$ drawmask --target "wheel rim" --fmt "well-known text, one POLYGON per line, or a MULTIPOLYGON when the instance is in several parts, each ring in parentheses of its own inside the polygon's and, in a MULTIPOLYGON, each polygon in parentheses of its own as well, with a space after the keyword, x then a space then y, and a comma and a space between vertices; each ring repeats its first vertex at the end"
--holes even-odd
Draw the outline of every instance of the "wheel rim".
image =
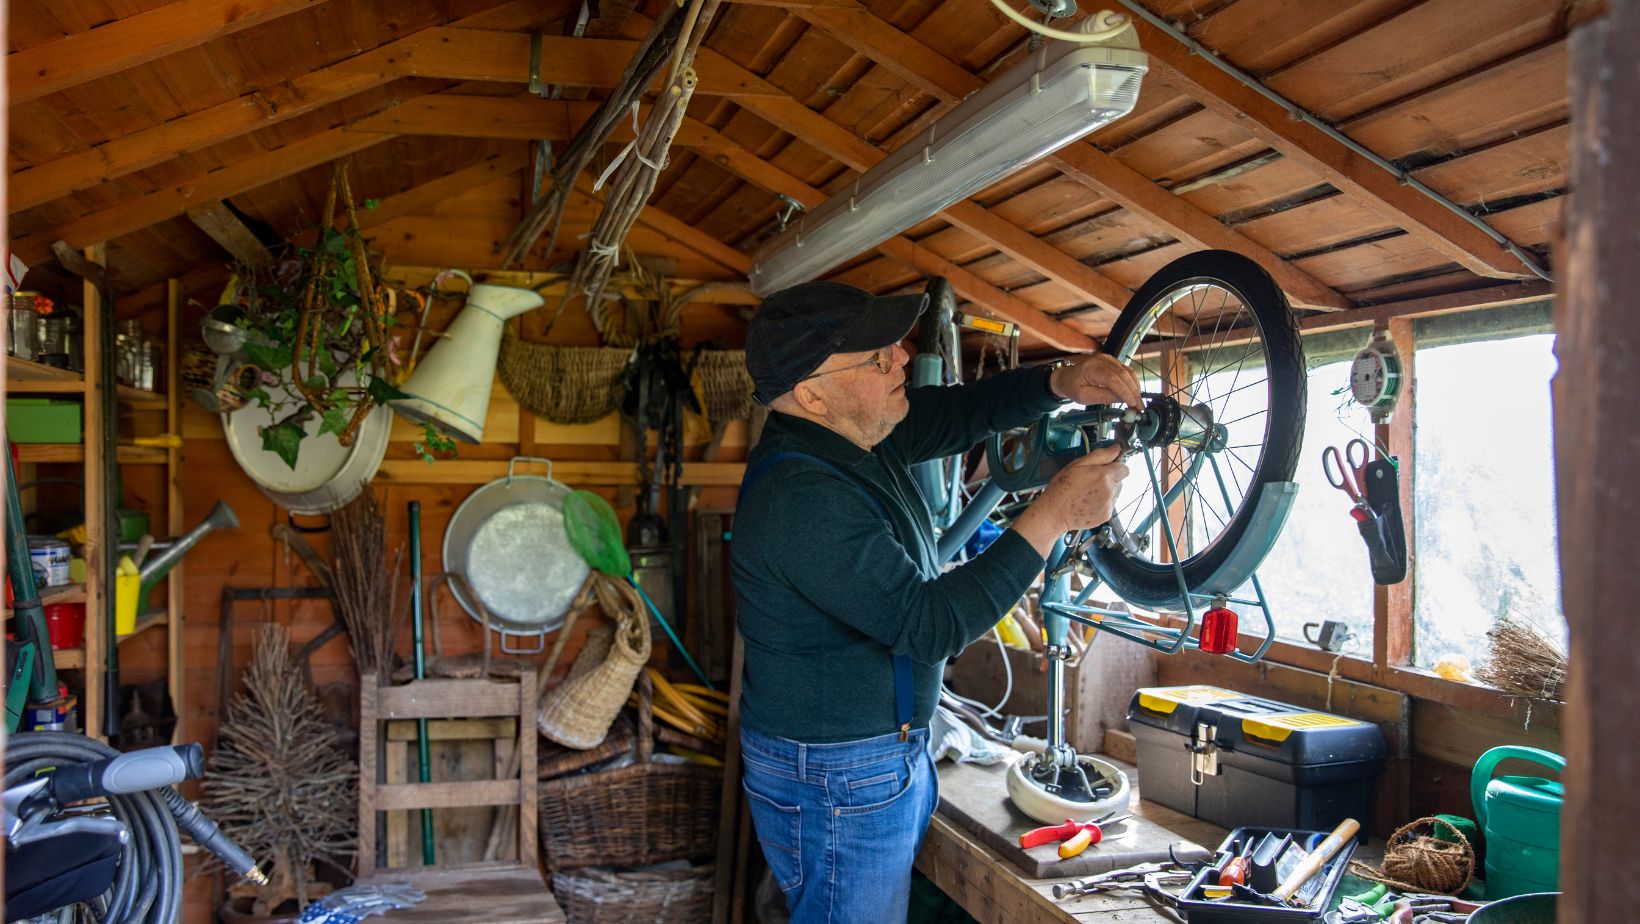
POLYGON ((1122 549, 1138 566, 1172 569, 1166 526, 1171 526, 1173 545, 1185 566, 1215 548, 1255 493, 1269 440, 1274 395, 1269 368, 1265 333, 1245 294, 1221 279, 1203 277, 1184 280, 1155 299, 1120 344, 1116 356, 1140 375, 1146 391, 1162 393, 1216 428, 1222 450, 1204 453, 1176 444, 1144 453, 1161 489, 1174 497, 1167 505, 1152 485, 1145 457, 1131 457, 1128 488, 1117 502, 1111 524, 1122 549), (1176 344, 1171 361, 1153 348, 1157 345, 1176 344), (1164 363, 1179 371, 1172 382, 1162 375, 1164 363))

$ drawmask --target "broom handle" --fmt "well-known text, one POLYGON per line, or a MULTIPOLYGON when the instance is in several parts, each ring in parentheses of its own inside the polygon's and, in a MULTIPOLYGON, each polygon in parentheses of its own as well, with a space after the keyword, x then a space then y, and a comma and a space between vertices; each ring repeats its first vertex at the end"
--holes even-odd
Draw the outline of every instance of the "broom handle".
MULTIPOLYGON (((423 597, 420 531, 420 501, 410 501, 408 505, 409 539, 412 587, 413 660, 415 680, 422 680, 425 676, 423 597)), ((428 721, 424 718, 417 720, 419 779, 421 783, 430 783, 430 749, 428 721)), ((435 851, 432 810, 424 807, 421 811, 423 865, 432 866, 435 862, 435 851)))

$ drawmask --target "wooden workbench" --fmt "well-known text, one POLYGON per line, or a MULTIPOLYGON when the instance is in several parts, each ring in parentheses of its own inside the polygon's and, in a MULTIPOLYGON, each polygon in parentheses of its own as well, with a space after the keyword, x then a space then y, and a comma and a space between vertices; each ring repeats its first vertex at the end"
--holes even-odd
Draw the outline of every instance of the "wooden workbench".
MULTIPOLYGON (((1049 921, 1066 922, 1098 921, 1107 924, 1178 922, 1179 918, 1133 891, 1054 900, 1052 886, 1070 881, 1066 878, 1033 879, 999 853, 938 811, 933 819, 917 862, 917 869, 983 924, 1008 924, 1049 921)), ((1187 839, 1211 848, 1219 844, 1228 831, 1142 799, 1133 806, 1134 813, 1187 839)), ((942 775, 950 763, 940 763, 942 775)))

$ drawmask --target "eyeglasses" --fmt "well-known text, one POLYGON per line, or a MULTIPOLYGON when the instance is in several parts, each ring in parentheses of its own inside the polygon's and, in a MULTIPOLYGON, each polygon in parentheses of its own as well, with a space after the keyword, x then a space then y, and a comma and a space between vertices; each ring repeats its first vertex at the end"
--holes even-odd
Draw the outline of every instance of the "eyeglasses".
POLYGON ((804 381, 836 373, 874 365, 881 374, 888 374, 894 368, 894 346, 890 345, 875 352, 871 358, 848 366, 809 375, 799 381, 804 381))

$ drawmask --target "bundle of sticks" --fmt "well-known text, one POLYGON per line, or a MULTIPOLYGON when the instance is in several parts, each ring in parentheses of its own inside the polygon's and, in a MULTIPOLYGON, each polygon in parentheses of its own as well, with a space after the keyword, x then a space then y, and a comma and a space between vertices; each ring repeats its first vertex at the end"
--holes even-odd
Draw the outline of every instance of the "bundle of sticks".
POLYGON ((336 605, 348 631, 361 677, 372 672, 385 679, 392 673, 392 660, 400 625, 394 614, 398 612, 399 573, 403 565, 403 547, 398 549, 391 573, 387 570, 384 517, 374 494, 367 486, 353 501, 333 513, 335 560, 333 575, 336 605))
POLYGON ((1509 694, 1553 701, 1563 701, 1568 659, 1556 643, 1534 624, 1505 615, 1488 633, 1489 655, 1476 673, 1478 679, 1509 694))
POLYGON ((628 64, 617 84, 590 119, 560 153, 549 176, 543 179, 539 199, 502 245, 504 269, 517 267, 537 240, 550 229, 546 251, 550 253, 555 246, 567 199, 579 175, 589 167, 603 146, 652 84, 662 68, 682 46, 684 18, 677 15, 674 4, 668 3, 628 64))
POLYGON ((697 77, 690 64, 719 0, 693 0, 673 57, 666 84, 610 186, 605 205, 591 232, 587 250, 581 253, 572 276, 570 291, 579 291, 586 297, 589 308, 598 303, 619 260, 620 249, 653 191, 697 83, 697 77))

